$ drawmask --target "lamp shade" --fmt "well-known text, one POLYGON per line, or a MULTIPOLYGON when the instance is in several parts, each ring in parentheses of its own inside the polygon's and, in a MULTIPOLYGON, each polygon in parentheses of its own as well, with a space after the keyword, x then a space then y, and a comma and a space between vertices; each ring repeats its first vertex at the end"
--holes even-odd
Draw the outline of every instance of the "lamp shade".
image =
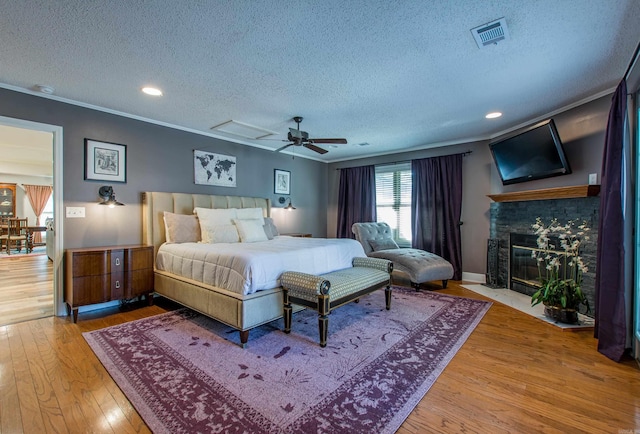
POLYGON ((115 206, 124 206, 124 204, 117 201, 112 186, 101 186, 98 193, 102 200, 103 201, 98 203, 101 205, 106 205, 112 208, 115 206))

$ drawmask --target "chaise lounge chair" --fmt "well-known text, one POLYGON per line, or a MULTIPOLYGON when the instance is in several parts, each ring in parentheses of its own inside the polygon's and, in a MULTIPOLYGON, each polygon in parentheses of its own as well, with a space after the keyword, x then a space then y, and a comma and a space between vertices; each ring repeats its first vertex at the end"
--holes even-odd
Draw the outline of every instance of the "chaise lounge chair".
POLYGON ((453 266, 445 259, 435 254, 423 250, 410 248, 399 248, 393 239, 389 225, 385 223, 354 223, 351 230, 363 247, 367 256, 391 260, 394 265, 394 273, 398 272, 407 275, 411 282, 412 287, 419 291, 420 284, 431 281, 442 280, 442 288, 446 288, 448 280, 452 278, 454 273, 453 266))

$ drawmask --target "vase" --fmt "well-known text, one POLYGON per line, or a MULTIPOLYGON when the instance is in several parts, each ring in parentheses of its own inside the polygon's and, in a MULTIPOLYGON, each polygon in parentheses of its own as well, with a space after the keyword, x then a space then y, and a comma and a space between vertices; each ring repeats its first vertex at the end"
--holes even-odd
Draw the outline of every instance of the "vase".
POLYGON ((574 324, 578 323, 578 312, 574 309, 563 308, 561 307, 544 305, 544 314, 549 318, 556 321, 568 324, 574 324))

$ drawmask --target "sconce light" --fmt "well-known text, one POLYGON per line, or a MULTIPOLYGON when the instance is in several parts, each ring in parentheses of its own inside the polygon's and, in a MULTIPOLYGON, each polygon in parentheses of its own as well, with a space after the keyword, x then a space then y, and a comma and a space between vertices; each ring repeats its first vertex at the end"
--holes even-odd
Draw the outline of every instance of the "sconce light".
POLYGON ((284 197, 280 197, 278 200, 280 204, 284 204, 287 200, 289 201, 288 205, 283 208, 284 209, 291 211, 291 210, 295 210, 296 208, 292 206, 290 197, 286 198, 284 197))
POLYGON ((115 206, 124 206, 124 204, 117 201, 112 186, 101 186, 98 193, 103 201, 98 204, 102 205, 106 205, 112 208, 115 206))

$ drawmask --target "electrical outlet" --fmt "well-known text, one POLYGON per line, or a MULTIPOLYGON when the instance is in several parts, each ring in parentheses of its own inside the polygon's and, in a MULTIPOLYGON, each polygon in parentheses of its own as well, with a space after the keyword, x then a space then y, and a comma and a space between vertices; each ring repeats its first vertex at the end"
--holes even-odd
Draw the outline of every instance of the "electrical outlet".
POLYGON ((590 173, 589 176, 588 180, 589 185, 596 185, 598 181, 597 180, 597 173, 590 173))
POLYGON ((66 207, 66 217, 69 218, 85 218, 85 207, 66 207))

